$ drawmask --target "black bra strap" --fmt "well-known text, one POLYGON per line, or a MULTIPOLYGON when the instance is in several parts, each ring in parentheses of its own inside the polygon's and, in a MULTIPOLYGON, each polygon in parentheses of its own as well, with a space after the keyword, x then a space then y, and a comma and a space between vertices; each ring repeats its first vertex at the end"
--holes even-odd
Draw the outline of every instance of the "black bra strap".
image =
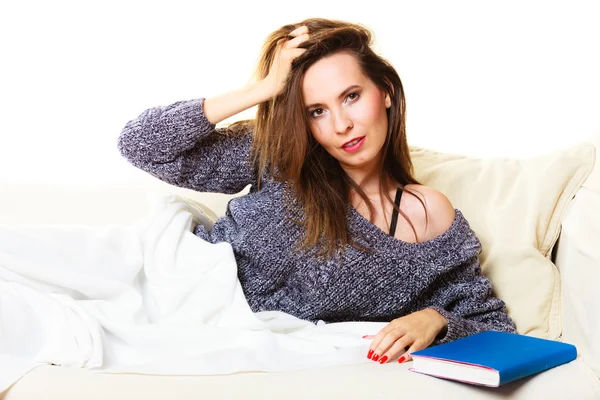
POLYGON ((395 236, 396 226, 397 225, 398 213, 397 209, 399 207, 402 195, 402 189, 398 188, 396 193, 395 204, 397 208, 396 208, 394 208, 392 216, 389 235, 391 236, 395 236))

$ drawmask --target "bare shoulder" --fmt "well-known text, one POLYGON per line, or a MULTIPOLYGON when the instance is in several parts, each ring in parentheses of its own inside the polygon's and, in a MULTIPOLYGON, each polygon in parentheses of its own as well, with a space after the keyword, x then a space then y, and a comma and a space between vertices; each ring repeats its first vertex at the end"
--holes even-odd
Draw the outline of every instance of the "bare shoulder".
POLYGON ((416 222, 415 227, 421 227, 417 230, 420 241, 425 241, 430 240, 442 234, 448 230, 454 221, 456 216, 454 207, 448 198, 441 192, 434 188, 423 185, 411 184, 405 186, 405 192, 414 194, 414 196, 406 196, 410 198, 407 205, 411 211, 407 213, 411 219, 416 218, 416 222), (418 196, 425 206, 424 210, 421 203, 415 196, 418 196))

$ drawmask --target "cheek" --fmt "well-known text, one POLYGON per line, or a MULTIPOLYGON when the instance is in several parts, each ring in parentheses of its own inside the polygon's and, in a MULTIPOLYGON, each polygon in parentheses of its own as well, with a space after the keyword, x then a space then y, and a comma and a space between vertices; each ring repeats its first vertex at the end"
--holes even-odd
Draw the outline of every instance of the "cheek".
POLYGON ((332 141, 335 141, 335 133, 332 129, 330 119, 328 118, 322 118, 317 121, 313 122, 310 129, 314 139, 322 146, 325 148, 328 148, 332 146, 332 141))
POLYGON ((378 98, 372 98, 368 99, 364 99, 365 101, 361 102, 360 106, 355 108, 353 111, 355 121, 361 121, 364 125, 369 126, 379 125, 381 121, 382 117, 386 117, 384 103, 378 98))
POLYGON ((312 122, 309 127, 312 135, 315 140, 321 145, 325 147, 326 147, 324 130, 320 123, 318 122, 312 122))

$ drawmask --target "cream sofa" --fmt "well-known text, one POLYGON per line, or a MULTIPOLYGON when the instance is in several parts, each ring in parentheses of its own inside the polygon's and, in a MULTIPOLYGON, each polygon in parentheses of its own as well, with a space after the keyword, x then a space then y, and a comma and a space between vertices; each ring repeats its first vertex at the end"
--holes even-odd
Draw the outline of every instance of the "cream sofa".
MULTIPOLYGON (((99 374, 87 370, 44 365, 30 372, 3 394, 5 400, 35 399, 174 398, 345 398, 383 399, 398 398, 491 399, 498 398, 525 399, 600 399, 600 344, 596 339, 600 329, 600 304, 595 291, 600 275, 600 167, 595 167, 594 145, 584 144, 529 160, 492 159, 488 161, 413 148, 416 172, 420 180, 445 192, 456 207, 462 210, 483 242, 482 269, 493 281, 495 293, 505 301, 521 333, 573 343, 578 347, 578 358, 570 363, 498 388, 483 388, 429 377, 408 371, 410 363, 381 365, 365 360, 364 364, 280 373, 251 372, 217 376, 158 376, 127 374, 99 374)), ((83 224, 93 226, 108 224, 132 224, 146 213, 145 197, 148 192, 174 192, 201 202, 217 216, 222 215, 231 196, 195 192, 170 186, 140 173, 138 181, 125 185, 87 186, 0 185, 0 223, 24 225, 57 224, 83 224)))

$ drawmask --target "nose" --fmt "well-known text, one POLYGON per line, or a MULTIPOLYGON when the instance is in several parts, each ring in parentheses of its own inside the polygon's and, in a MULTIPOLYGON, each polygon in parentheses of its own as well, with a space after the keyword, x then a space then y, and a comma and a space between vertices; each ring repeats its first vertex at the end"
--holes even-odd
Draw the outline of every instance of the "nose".
POLYGON ((341 112, 335 113, 333 117, 334 128, 335 132, 339 134, 343 134, 353 128, 353 124, 352 120, 348 114, 342 111, 341 112))

